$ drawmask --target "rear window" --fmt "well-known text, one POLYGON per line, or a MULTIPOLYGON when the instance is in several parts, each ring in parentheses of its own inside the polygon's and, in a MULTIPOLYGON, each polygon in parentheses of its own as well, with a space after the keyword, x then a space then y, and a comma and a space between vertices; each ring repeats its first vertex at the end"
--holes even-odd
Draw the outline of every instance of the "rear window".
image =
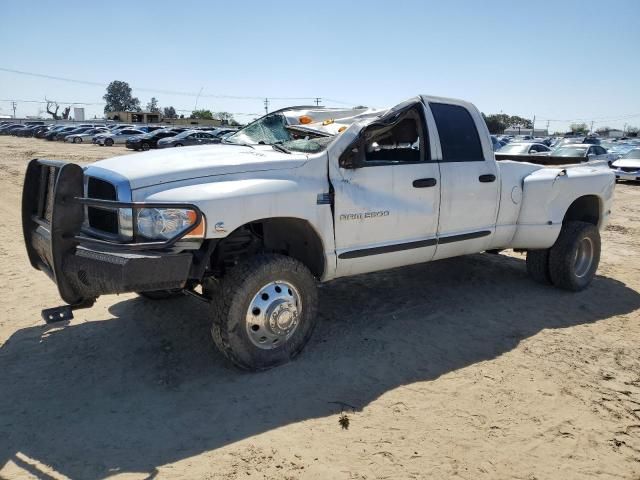
POLYGON ((484 159, 480 139, 474 122, 468 111, 463 107, 455 105, 432 103, 430 105, 433 113, 438 131, 442 149, 443 161, 450 162, 483 161, 484 159))

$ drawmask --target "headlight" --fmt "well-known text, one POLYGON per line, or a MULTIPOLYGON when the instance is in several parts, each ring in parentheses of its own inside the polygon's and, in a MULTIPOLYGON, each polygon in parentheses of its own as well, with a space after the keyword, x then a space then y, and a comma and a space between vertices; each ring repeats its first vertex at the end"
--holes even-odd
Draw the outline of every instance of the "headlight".
MULTIPOLYGON (((143 208, 138 211, 137 216, 138 234, 152 240, 167 240, 174 237, 187 230, 194 225, 197 219, 197 213, 193 210, 169 208, 143 208)), ((203 217, 199 224, 190 232, 184 237, 185 239, 194 238, 203 238, 205 231, 205 221, 203 217)))

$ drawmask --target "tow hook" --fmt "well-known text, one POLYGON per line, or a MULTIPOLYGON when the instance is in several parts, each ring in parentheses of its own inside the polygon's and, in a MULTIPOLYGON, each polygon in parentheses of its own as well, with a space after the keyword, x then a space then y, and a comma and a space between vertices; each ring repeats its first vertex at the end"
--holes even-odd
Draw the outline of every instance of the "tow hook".
POLYGON ((93 300, 71 305, 65 305, 41 310, 41 315, 44 321, 48 324, 71 320, 74 318, 73 314, 73 310, 92 307, 95 302, 94 300, 93 300))

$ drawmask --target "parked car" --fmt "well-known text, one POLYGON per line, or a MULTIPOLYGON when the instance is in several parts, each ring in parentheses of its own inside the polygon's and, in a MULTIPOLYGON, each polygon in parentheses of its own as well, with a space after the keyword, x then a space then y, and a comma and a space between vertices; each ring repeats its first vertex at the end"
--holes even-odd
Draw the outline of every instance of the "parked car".
POLYGON ((194 130, 187 130, 187 131, 180 133, 176 136, 164 138, 157 142, 157 148, 179 147, 201 145, 207 144, 220 143, 221 139, 211 133, 194 130))
POLYGON ((108 134, 117 132, 124 129, 131 129, 135 128, 131 125, 113 124, 108 126, 107 127, 107 131, 103 132, 97 134, 92 137, 92 143, 98 144, 100 139, 108 134))
POLYGON ((1 129, 0 134, 7 135, 11 135, 16 131, 24 128, 24 125, 20 124, 11 124, 1 129))
POLYGON ((125 144, 127 139, 138 135, 144 135, 145 132, 137 129, 125 129, 118 130, 113 133, 102 134, 98 135, 98 139, 96 143, 102 146, 112 146, 115 144, 125 144))
POLYGON ((57 140, 66 142, 69 135, 80 134, 81 134, 89 130, 93 129, 93 127, 79 127, 77 128, 73 128, 73 129, 69 131, 65 131, 63 130, 59 132, 58 133, 55 138, 57 140))
MULTIPOLYGON (((50 130, 44 138, 49 141, 55 141, 60 133, 70 132, 76 128, 75 126, 60 126, 62 127, 50 130)), ((64 138, 64 135, 63 137, 60 138, 64 138)))
POLYGON ((640 181, 640 148, 636 148, 629 151, 618 159, 612 162, 611 166, 617 179, 622 180, 631 180, 640 181))
POLYGON ((504 153, 514 155, 529 155, 542 153, 551 151, 551 149, 545 145, 540 143, 526 143, 528 142, 516 143, 516 142, 507 144, 498 150, 499 153, 504 153))
POLYGON ((142 150, 146 151, 150 149, 155 149, 159 140, 165 138, 174 136, 188 129, 184 128, 168 128, 158 130, 139 136, 135 136, 130 138, 125 142, 126 148, 136 150, 142 150))
POLYGON ((486 125, 479 110, 468 102, 440 97, 417 96, 385 111, 296 108, 271 112, 217 145, 115 157, 87 166, 36 159, 28 163, 22 204, 23 234, 31 266, 49 273, 66 305, 42 311, 46 322, 69 321, 74 308, 90 307, 100 295, 137 292, 150 301, 189 294, 209 303, 208 312, 214 344, 233 364, 248 370, 263 370, 289 361, 303 349, 317 324, 318 295, 317 282, 496 249, 527 251, 527 271, 535 281, 573 292, 587 288, 596 274, 600 258, 601 232, 608 224, 616 176, 606 165, 550 167, 530 163, 496 162, 486 125))
POLYGON ((16 136, 23 137, 29 137, 33 136, 35 130, 41 127, 38 125, 26 125, 24 128, 14 131, 14 135, 16 136))
POLYGON ((550 152, 550 156, 555 157, 581 157, 583 162, 595 160, 605 160, 609 162, 617 159, 616 154, 609 154, 606 149, 599 145, 594 145, 581 143, 579 144, 565 144, 558 147, 550 152))
POLYGON ((67 142, 77 143, 90 142, 94 135, 102 133, 109 133, 108 129, 104 127, 100 127, 98 128, 90 128, 82 132, 76 133, 71 133, 65 137, 64 141, 67 142))
POLYGON ((52 125, 42 125, 33 130, 33 137, 38 138, 42 138, 41 135, 52 127, 52 125))
POLYGON ((166 128, 165 126, 143 126, 141 127, 136 127, 137 129, 142 131, 146 133, 150 133, 154 131, 166 128))

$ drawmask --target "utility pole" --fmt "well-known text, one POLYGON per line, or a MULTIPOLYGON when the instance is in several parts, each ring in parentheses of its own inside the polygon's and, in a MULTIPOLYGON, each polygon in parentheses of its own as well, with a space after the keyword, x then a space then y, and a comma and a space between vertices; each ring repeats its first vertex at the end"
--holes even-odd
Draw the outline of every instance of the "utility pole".
POLYGON ((549 135, 550 120, 547 120, 546 131, 547 129, 547 135, 549 135))
POLYGON ((315 100, 316 106, 319 106, 322 99, 320 97, 316 97, 315 100))
POLYGON ((533 138, 535 135, 535 123, 536 117, 534 113, 532 124, 532 128, 531 135, 533 138))
POLYGON ((269 100, 270 99, 266 98, 264 100, 265 113, 268 114, 269 112, 268 107, 269 109, 269 100))
POLYGON ((16 117, 16 113, 17 103, 14 101, 12 101, 13 116, 14 120, 16 117))
POLYGON ((201 88, 198 93, 196 97, 194 108, 194 111, 198 110, 197 109, 198 101, 200 96, 202 92, 204 87, 201 87, 201 88))
POLYGON ((593 120, 591 123, 590 133, 593 134, 593 130, 594 122, 593 120))

